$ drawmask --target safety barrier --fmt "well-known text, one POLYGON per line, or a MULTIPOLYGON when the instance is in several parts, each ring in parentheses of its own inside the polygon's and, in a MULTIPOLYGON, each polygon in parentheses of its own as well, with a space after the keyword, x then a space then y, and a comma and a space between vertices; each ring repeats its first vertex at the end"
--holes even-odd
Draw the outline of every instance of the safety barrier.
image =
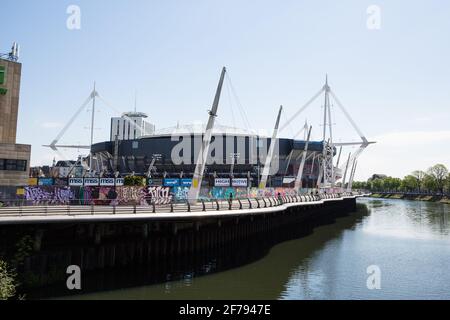
POLYGON ((292 196, 288 195, 275 197, 249 198, 244 198, 224 200, 212 199, 202 199, 194 204, 187 202, 171 202, 167 204, 161 204, 151 203, 147 205, 135 205, 131 206, 111 205, 53 205, 49 203, 42 205, 28 206, 22 205, 0 208, 0 217, 11 216, 42 216, 67 215, 71 216, 80 215, 117 215, 121 214, 162 213, 182 213, 216 211, 249 210, 276 207, 284 204, 316 202, 323 200, 344 198, 342 197, 361 195, 353 192, 339 194, 307 194, 292 196))

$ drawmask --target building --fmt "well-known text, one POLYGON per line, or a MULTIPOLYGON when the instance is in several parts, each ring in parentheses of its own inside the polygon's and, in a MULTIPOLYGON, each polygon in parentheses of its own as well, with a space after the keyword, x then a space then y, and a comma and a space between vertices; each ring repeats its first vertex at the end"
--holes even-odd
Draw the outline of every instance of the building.
POLYGON ((111 118, 111 122, 110 141, 121 140, 132 140, 137 139, 143 136, 149 135, 154 133, 155 129, 154 125, 144 120, 148 117, 145 113, 137 112, 129 112, 124 114, 120 117, 115 117, 111 118))
POLYGON ((77 163, 77 161, 71 160, 61 160, 56 163, 52 168, 52 177, 55 178, 66 178, 70 176, 68 175, 74 175, 75 173, 75 167, 77 163))
MULTIPOLYGON (((97 161, 93 161, 93 170, 97 172, 110 173, 118 172, 123 176, 130 174, 143 175, 154 179, 167 178, 192 178, 205 125, 183 125, 159 130, 150 135, 142 136, 137 139, 97 143, 92 146, 92 152, 97 161)), ((217 125, 213 129, 212 144, 216 149, 208 159, 204 181, 212 186, 215 178, 249 178, 252 186, 257 186, 265 163, 265 158, 271 142, 271 138, 257 134, 248 130, 217 125)), ((275 160, 277 164, 276 172, 269 177, 269 185, 274 186, 289 186, 293 184, 301 163, 301 156, 305 147, 305 141, 292 139, 278 139, 278 146, 275 160)), ((312 187, 316 185, 319 174, 319 158, 323 151, 323 141, 310 141, 306 161, 304 168, 303 187, 312 187)))
MULTIPOLYGON (((27 184, 29 175, 31 145, 16 144, 16 139, 17 123, 19 103, 21 75, 21 64, 15 61, 18 59, 6 59, 0 58, 0 186, 23 186, 27 184)), ((15 55, 9 54, 9 57, 16 57, 15 55)))

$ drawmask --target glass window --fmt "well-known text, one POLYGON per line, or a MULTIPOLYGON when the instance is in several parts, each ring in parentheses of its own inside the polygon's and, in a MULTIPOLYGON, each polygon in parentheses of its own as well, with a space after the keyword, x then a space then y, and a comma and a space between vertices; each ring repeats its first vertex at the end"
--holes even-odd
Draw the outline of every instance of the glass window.
POLYGON ((0 159, 0 170, 15 171, 26 171, 27 167, 27 160, 7 159, 0 159))
POLYGON ((6 71, 5 66, 0 66, 0 85, 3 85, 5 81, 5 77, 6 71))

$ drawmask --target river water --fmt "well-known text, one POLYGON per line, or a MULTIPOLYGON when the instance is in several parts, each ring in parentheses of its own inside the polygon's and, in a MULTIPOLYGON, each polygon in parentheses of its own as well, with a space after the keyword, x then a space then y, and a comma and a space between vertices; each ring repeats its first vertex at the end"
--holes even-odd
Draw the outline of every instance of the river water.
POLYGON ((316 228, 313 234, 300 239, 279 244, 272 248, 267 255, 252 263, 230 270, 197 277, 187 276, 182 280, 147 286, 66 297, 78 299, 291 299, 450 299, 450 205, 415 201, 379 199, 367 199, 358 199, 358 211, 350 216, 338 219, 334 224, 316 228), (380 289, 368 289, 367 279, 378 275, 380 289), (381 273, 371 275, 367 273, 368 266, 376 266, 381 273))

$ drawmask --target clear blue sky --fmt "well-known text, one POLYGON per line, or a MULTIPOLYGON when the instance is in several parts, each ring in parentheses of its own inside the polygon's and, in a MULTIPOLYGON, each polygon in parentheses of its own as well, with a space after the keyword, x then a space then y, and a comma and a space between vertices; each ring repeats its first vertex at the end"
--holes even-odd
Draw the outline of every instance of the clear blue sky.
MULTIPOLYGON (((95 79, 100 93, 122 111, 133 108, 134 92, 138 91, 138 109, 147 113, 158 128, 168 127, 180 122, 206 121, 206 109, 211 105, 221 66, 227 66, 234 86, 254 128, 272 130, 278 106, 284 104, 287 119, 323 85, 325 74, 329 74, 330 84, 368 138, 379 141, 360 158, 357 178, 364 179, 374 172, 402 176, 415 169, 424 169, 438 162, 450 165, 450 108, 450 40, 450 4, 443 1, 348 1, 143 1, 134 0, 44 1, 2 0, 2 12, 9 12, 0 19, 0 52, 7 52, 13 40, 21 43, 23 68, 18 135, 18 142, 33 144, 32 165, 49 163, 55 154, 40 146, 50 142, 88 95, 95 79), (67 7, 72 4, 81 6, 81 30, 66 29, 67 7), (369 30, 366 25, 368 6, 373 4, 381 7, 381 30, 369 30)), ((85 111, 61 142, 87 144, 89 140, 89 113, 85 111)), ((290 136, 304 123, 306 115, 314 128, 314 136, 320 138, 319 116, 321 111, 319 102, 282 135, 290 136)), ((109 117, 115 114, 99 105, 96 141, 107 140, 109 133, 109 117)), ((353 134, 344 118, 335 115, 337 140, 354 140, 358 136, 353 134)), ((233 102, 224 95, 219 112, 219 122, 233 125, 232 110, 233 102)), ((236 126, 242 126, 238 112, 235 107, 236 126)), ((64 150, 69 156, 77 152, 64 150)))

